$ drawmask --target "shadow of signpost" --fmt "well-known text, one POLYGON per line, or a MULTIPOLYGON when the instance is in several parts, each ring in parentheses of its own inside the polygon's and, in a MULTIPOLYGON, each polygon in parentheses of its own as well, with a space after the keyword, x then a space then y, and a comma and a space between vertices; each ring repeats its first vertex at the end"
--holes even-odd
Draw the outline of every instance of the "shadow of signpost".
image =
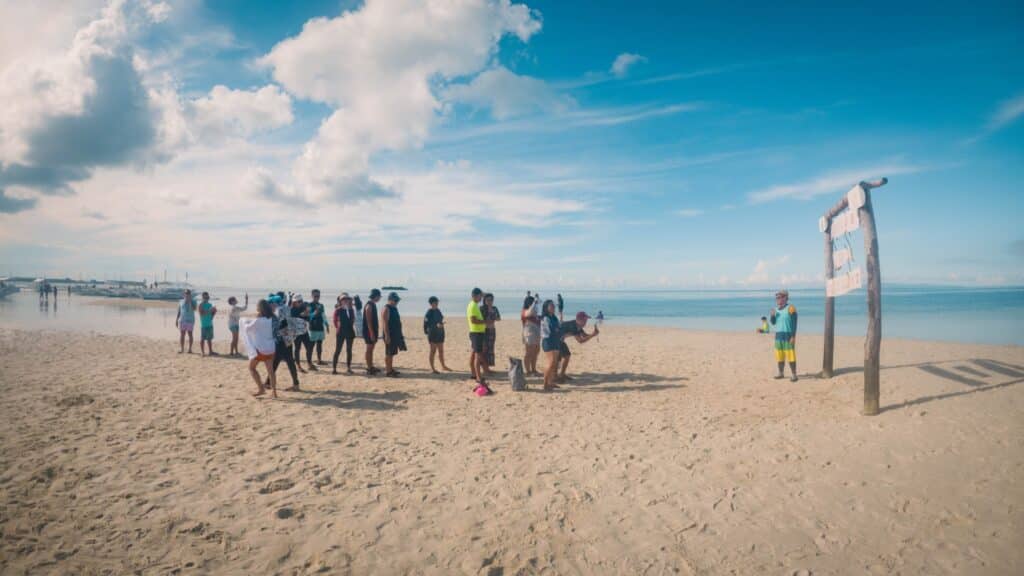
POLYGON ((956 364, 951 367, 957 372, 938 365, 934 363, 925 363, 912 366, 926 373, 956 383, 971 387, 970 391, 966 390, 926 396, 885 407, 881 411, 890 411, 940 400, 1006 388, 1024 382, 1024 370, 1016 366, 1002 362, 988 359, 970 359, 965 361, 951 361, 969 363, 975 365, 956 364), (980 378, 992 379, 995 375, 1014 378, 1013 380, 1002 382, 985 381, 980 378), (996 374, 985 373, 984 369, 996 374))

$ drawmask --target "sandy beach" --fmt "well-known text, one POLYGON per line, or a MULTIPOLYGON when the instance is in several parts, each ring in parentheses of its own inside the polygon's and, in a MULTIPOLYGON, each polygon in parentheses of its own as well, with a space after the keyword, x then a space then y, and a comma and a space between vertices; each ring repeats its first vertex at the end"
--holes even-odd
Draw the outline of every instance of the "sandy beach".
MULTIPOLYGON (((798 384, 774 380, 770 336, 607 326, 599 340, 572 349, 574 382, 551 394, 540 393, 537 378, 528 392, 517 393, 499 376, 494 397, 476 398, 466 380, 468 345, 462 320, 450 323, 447 358, 457 374, 430 376, 426 344, 416 319, 406 324, 410 350, 397 358, 403 379, 331 376, 329 370, 301 377, 305 391, 262 402, 247 396, 253 387, 242 360, 179 355, 172 340, 57 332, 6 331, 0 338, 0 569, 5 574, 41 573, 426 574, 1013 574, 1024 569, 1024 348, 884 340, 881 416, 860 416, 862 339, 837 339, 839 376, 826 382, 812 375, 820 368, 821 338, 801 335, 798 344, 802 378, 798 384)), ((522 356, 516 322, 499 326, 499 370, 508 354, 522 356)), ((217 349, 226 351, 226 332, 220 331, 217 349)))

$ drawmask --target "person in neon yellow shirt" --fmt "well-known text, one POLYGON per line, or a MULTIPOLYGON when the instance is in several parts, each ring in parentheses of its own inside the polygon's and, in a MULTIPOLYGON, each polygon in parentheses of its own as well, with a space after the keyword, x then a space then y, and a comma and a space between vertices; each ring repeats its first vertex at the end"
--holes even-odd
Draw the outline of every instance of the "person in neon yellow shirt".
POLYGON ((487 386, 484 377, 484 350, 486 334, 486 322, 479 306, 483 296, 481 288, 474 288, 467 309, 466 315, 468 324, 471 347, 470 366, 473 379, 480 386, 487 386))

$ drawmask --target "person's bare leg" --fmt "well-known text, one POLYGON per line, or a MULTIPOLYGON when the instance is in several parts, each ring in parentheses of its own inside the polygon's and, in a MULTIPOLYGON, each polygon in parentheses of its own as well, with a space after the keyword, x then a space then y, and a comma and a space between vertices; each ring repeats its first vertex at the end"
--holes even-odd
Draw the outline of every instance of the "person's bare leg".
POLYGON ((365 359, 368 374, 369 373, 374 371, 373 360, 373 355, 375 344, 368 343, 366 346, 365 359))
POLYGON ((548 365, 544 374, 544 389, 549 390, 555 388, 554 380, 558 367, 558 351, 552 351, 547 353, 548 361, 548 365))
POLYGON ((471 371, 471 376, 474 381, 478 381, 479 379, 477 371, 477 362, 476 355, 477 357, 476 351, 472 352, 469 360, 471 371))
POLYGON ((430 343, 429 363, 432 373, 436 374, 440 373, 435 369, 435 356, 438 349, 438 345, 434 343, 430 343))
MULTIPOLYGON (((256 357, 249 361, 249 370, 251 375, 257 386, 257 392, 252 395, 254 396, 263 396, 266 392, 263 383, 256 369, 256 367, 260 361, 256 357)), ((268 366, 268 371, 271 375, 271 379, 274 375, 268 366)))
POLYGON ((394 373, 393 366, 393 360, 394 356, 386 353, 385 360, 386 375, 391 375, 394 373))
POLYGON ((193 335, 192 331, 188 331, 187 333, 188 337, 188 353, 192 355, 193 341, 193 335))
POLYGON ((179 354, 184 352, 185 331, 178 331, 180 332, 179 341, 179 354))
POLYGON ((438 353, 442 367, 446 371, 452 371, 452 369, 447 366, 444 355, 444 343, 437 343, 438 353))
POLYGON ((273 360, 264 360, 265 364, 268 369, 269 373, 270 386, 271 390, 271 394, 273 398, 277 398, 276 373, 271 369, 273 360))
POLYGON ((560 373, 558 376, 558 381, 563 382, 567 380, 566 372, 568 367, 571 356, 567 356, 561 360, 561 368, 560 373))

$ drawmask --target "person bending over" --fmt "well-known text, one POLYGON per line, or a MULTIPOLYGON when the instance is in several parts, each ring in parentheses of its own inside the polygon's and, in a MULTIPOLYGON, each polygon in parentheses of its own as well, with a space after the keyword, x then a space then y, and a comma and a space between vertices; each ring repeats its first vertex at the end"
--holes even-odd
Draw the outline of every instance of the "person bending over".
POLYGON ((587 334, 584 329, 590 317, 586 312, 581 311, 576 314, 575 319, 561 323, 560 328, 560 333, 561 339, 559 353, 561 364, 560 373, 557 379, 558 382, 564 382, 571 379, 566 373, 572 353, 565 341, 567 337, 573 337, 578 343, 583 344, 595 337, 599 334, 599 329, 596 325, 592 333, 587 334))

